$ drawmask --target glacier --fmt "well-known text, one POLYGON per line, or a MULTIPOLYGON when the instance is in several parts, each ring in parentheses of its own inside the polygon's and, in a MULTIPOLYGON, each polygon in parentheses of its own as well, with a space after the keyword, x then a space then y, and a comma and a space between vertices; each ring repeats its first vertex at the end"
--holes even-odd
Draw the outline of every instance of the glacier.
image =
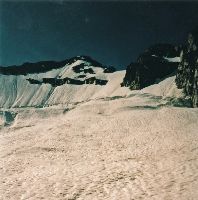
POLYGON ((105 73, 104 68, 81 59, 58 68, 39 73, 32 73, 20 75, 6 74, 0 74, 0 199, 12 200, 23 199, 69 200, 73 199, 94 200, 107 199, 112 200, 149 199, 196 199, 198 195, 197 189, 198 185, 198 163, 197 159, 198 149, 198 108, 189 108, 187 99, 185 100, 182 90, 178 89, 175 84, 175 76, 168 77, 140 90, 131 90, 120 85, 125 75, 125 70, 105 73), (95 79, 107 81, 105 85, 93 83, 79 85, 66 83, 55 85, 48 83, 43 83, 44 78, 61 79, 67 78, 83 81, 91 77, 95 77, 95 79), (73 67, 81 65, 85 66, 79 71, 75 72, 73 67), (26 79, 35 80, 32 84, 26 79))

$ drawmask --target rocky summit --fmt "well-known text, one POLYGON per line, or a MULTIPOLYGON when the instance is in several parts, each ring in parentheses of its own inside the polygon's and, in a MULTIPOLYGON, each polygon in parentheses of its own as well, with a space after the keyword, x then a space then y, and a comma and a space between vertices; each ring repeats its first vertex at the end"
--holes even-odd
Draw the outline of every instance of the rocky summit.
POLYGON ((139 56, 136 62, 134 62, 127 66, 126 73, 126 74, 122 83, 121 84, 122 86, 126 86, 131 88, 132 89, 141 89, 145 87, 153 84, 157 81, 176 71, 178 64, 180 60, 179 55, 180 51, 180 47, 176 47, 170 44, 156 44, 147 49, 146 51, 139 56))

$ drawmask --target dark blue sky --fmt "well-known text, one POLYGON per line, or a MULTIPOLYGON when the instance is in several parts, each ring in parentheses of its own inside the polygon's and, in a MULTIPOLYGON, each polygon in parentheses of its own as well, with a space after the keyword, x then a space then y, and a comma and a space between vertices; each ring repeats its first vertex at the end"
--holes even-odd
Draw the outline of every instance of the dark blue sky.
POLYGON ((194 2, 151 2, 152 1, 143 2, 72 2, 59 1, 37 2, 33 2, 22 1, 0 2, 0 65, 6 66, 11 65, 18 65, 27 62, 34 62, 44 60, 61 60, 78 55, 88 55, 104 64, 113 65, 119 68, 125 68, 127 64, 136 59, 139 53, 152 44, 168 42, 177 44, 183 42, 186 37, 187 32, 198 25, 198 3, 194 2))

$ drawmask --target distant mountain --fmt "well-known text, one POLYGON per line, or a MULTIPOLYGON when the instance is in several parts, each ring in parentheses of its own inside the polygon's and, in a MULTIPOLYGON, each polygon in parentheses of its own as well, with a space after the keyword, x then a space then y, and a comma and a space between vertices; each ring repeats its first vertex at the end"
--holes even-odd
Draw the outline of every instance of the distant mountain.
POLYGON ((99 97, 104 92, 106 97, 116 92, 116 90, 120 88, 120 83, 123 78, 124 72, 116 72, 115 68, 105 66, 87 56, 79 56, 60 62, 48 61, 44 61, 36 63, 25 63, 20 66, 0 67, 0 107, 8 108, 11 107, 23 107, 34 106, 39 107, 51 105, 64 104, 72 102, 78 102, 85 101, 93 97, 99 97))
POLYGON ((42 61, 34 63, 30 63, 28 62, 23 64, 19 66, 14 65, 12 66, 4 67, 0 67, 0 74, 9 75, 25 75, 35 73, 39 73, 46 72, 53 69, 58 69, 64 67, 65 65, 69 65, 73 63, 78 60, 80 60, 84 61, 84 65, 88 65, 97 66, 102 68, 106 71, 104 72, 110 72, 115 71, 115 68, 105 66, 88 56, 76 56, 78 57, 73 57, 69 59, 64 60, 59 62, 53 61, 42 61))
POLYGON ((176 75, 176 84, 179 89, 183 89, 185 95, 190 98, 192 107, 198 107, 198 28, 189 33, 186 45, 176 46, 169 44, 157 44, 150 47, 140 54, 136 61, 127 66, 126 71, 115 72, 117 70, 113 67, 106 66, 100 63, 88 56, 77 56, 60 62, 52 61, 43 61, 35 63, 25 63, 19 66, 0 67, 0 107, 18 107, 37 106, 39 107, 51 105, 62 104, 73 102, 81 102, 93 98, 102 96, 108 97, 116 94, 120 96, 117 91, 123 92, 129 89, 134 90, 138 90, 154 84, 169 76, 176 75))

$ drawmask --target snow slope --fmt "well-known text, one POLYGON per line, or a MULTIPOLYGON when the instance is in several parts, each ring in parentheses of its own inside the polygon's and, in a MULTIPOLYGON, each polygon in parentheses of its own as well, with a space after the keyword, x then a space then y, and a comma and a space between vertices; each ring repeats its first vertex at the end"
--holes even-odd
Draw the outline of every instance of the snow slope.
MULTIPOLYGON (((104 73, 104 69, 100 67, 94 66, 84 60, 79 59, 73 63, 57 69, 53 69, 44 73, 31 74, 25 75, 6 75, 0 74, 0 108, 4 108, 33 107, 42 107, 63 104, 77 103, 94 99, 117 96, 126 96, 135 92, 130 90, 126 87, 121 87, 120 84, 123 80, 125 74, 125 70, 112 73, 104 73), (108 83, 104 85, 92 84, 84 84, 80 85, 72 84, 63 84, 58 86, 54 86, 48 83, 36 84, 32 84, 28 79, 40 82, 41 83, 43 79, 49 78, 63 80, 68 77, 71 79, 79 81, 84 81, 89 78, 93 77, 99 80, 104 80, 108 83), (72 69, 81 65, 85 65, 82 71, 77 72, 72 69), (85 72, 83 70, 85 69, 89 69, 93 70, 93 73, 85 72)), ((174 82, 175 77, 171 77, 160 83, 160 84, 148 87, 150 92, 153 94, 161 96, 169 96, 178 98, 182 96, 181 90, 178 90, 174 82)), ((148 89, 144 89, 143 92, 146 92, 148 89)))
POLYGON ((198 151, 198 109, 187 108, 188 104, 184 100, 182 91, 177 89, 174 76, 167 78, 160 82, 138 91, 131 91, 126 87, 120 86, 126 71, 120 71, 112 73, 104 73, 103 68, 85 63, 82 71, 74 72, 73 67, 81 65, 86 60, 78 60, 59 69, 53 69, 47 72, 27 75, 0 75, 0 200, 22 200, 26 199, 35 200, 72 200, 76 199, 89 200, 123 200, 140 199, 157 200, 162 199, 189 200, 196 200, 198 195, 198 163, 197 159, 198 151), (66 77, 82 81, 93 76, 102 80, 108 80, 106 85, 85 84, 81 85, 65 84, 55 87, 50 84, 32 84, 26 79, 30 78, 42 82, 43 78, 57 78, 62 79, 66 77), (94 73, 84 72, 91 67, 94 73))
MULTIPOLYGON (((5 125, 0 127, 0 199, 9 200, 28 199, 35 200, 39 199, 52 200, 72 200, 76 199, 91 200, 122 200, 141 199, 156 200, 167 199, 184 200, 188 199, 196 200, 198 195, 198 163, 197 159, 198 151, 198 109, 182 107, 175 107, 171 102, 175 99, 182 97, 182 92, 176 89, 173 76, 159 83, 148 87, 140 91, 130 91, 126 88, 121 88, 119 84, 125 72, 116 72, 105 76, 110 81, 104 86, 93 85, 73 86, 61 86, 56 88, 48 98, 46 96, 39 99, 43 92, 51 89, 48 85, 38 88, 30 89, 28 84, 23 86, 23 90, 18 89, 16 94, 10 90, 10 98, 15 95, 16 99, 6 101, 6 105, 35 105, 35 101, 53 104, 59 104, 41 108, 28 107, 20 108, 0 109, 0 123, 5 125), (38 89, 35 95, 31 96, 34 91, 38 89)), ((17 78, 10 76, 9 82, 17 78)), ((20 79, 15 87, 19 89, 20 79)))
POLYGON ((61 68, 51 70, 44 73, 31 74, 25 75, 6 75, 0 74, 0 108, 21 107, 40 107, 52 105, 63 104, 85 101, 89 99, 98 97, 101 95, 110 96, 115 94, 118 89, 121 95, 126 94, 129 90, 125 88, 120 88, 120 84, 124 75, 125 71, 118 72, 112 73, 104 73, 104 68, 93 66, 89 63, 84 60, 77 59, 76 61, 61 68), (100 80, 108 80, 107 85, 101 86, 102 85, 90 84, 77 85, 73 84, 65 84, 55 87, 50 84, 32 84, 26 79, 30 79, 42 82, 43 78, 47 78, 62 79, 66 78, 67 76, 71 79, 79 81, 84 81, 89 78, 94 77, 100 80), (81 69, 77 72, 74 71, 74 67, 81 66, 79 65, 84 65, 83 69, 81 69), (88 69, 92 69, 93 73, 85 72, 83 71, 88 69))

